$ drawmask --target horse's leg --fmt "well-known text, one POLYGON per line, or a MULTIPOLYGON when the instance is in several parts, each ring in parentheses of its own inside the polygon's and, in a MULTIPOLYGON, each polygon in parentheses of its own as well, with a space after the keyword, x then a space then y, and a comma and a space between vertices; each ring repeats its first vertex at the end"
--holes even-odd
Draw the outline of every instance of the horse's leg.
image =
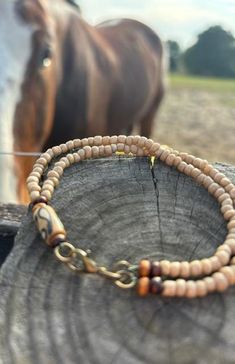
POLYGON ((164 94, 164 90, 163 87, 160 87, 158 94, 154 101, 154 102, 140 122, 140 134, 148 138, 151 136, 153 129, 154 121, 161 102, 163 98, 164 94))

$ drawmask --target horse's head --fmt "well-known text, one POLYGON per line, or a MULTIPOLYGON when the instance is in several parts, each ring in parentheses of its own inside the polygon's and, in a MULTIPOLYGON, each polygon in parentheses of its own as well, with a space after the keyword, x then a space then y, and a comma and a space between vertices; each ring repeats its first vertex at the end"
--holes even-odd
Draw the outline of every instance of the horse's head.
MULTIPOLYGON (((27 151, 33 152, 41 151, 50 131, 54 113, 56 90, 57 86, 60 81, 60 63, 58 55, 60 51, 63 24, 58 24, 57 19, 64 9, 66 19, 66 11, 73 8, 63 0, 0 0, 0 152, 27 151)), ((32 158, 0 156, 0 202, 12 200, 16 200, 17 192, 20 188, 14 176, 19 180, 19 175, 29 173, 32 165, 32 158)), ((25 201, 25 196, 21 196, 21 201, 25 201)))

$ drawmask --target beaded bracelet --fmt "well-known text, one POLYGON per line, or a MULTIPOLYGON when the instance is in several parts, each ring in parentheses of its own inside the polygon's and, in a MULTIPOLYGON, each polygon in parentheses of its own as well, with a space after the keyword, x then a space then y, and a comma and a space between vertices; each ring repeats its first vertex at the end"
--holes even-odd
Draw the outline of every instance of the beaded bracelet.
POLYGON ((33 170, 27 180, 27 184, 31 202, 33 216, 42 237, 49 246, 53 248, 56 258, 75 272, 96 273, 114 281, 116 285, 122 288, 129 288, 136 287, 137 293, 141 296, 145 296, 150 293, 171 297, 175 296, 192 298, 204 296, 215 291, 222 292, 235 283, 235 187, 231 181, 206 161, 192 155, 161 146, 150 139, 139 136, 97 136, 88 138, 71 140, 66 143, 51 148, 41 155, 34 165, 33 170), (66 240, 66 232, 62 223, 54 210, 49 204, 54 190, 58 185, 65 168, 86 159, 112 156, 117 153, 138 156, 145 156, 158 159, 188 176, 192 177, 195 181, 206 188, 211 195, 215 197, 220 205, 222 214, 227 223, 228 233, 223 244, 218 247, 213 256, 201 260, 185 261, 175 261, 171 262, 167 260, 155 261, 143 258, 138 264, 132 264, 124 260, 117 263, 112 270, 98 265, 90 256, 90 252, 76 247, 66 240), (49 163, 53 167, 46 173, 49 163), (51 162, 55 157, 57 162, 51 162))

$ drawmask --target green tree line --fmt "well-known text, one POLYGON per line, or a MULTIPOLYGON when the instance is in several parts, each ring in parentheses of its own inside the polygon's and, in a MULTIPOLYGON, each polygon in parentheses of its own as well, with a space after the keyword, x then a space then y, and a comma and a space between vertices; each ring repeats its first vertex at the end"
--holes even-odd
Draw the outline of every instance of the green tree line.
POLYGON ((220 26, 213 26, 198 35, 196 43, 185 51, 183 52, 176 41, 170 40, 167 43, 169 54, 169 64, 171 72, 185 72, 193 75, 222 77, 235 78, 235 39, 231 33, 225 30, 220 26))

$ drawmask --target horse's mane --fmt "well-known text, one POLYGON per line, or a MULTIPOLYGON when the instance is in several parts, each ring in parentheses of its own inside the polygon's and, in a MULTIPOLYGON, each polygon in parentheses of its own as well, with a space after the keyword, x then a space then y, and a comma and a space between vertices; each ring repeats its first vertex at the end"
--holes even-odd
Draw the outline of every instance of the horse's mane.
POLYGON ((65 0, 73 6, 76 7, 79 12, 81 13, 81 8, 78 2, 78 0, 65 0))

